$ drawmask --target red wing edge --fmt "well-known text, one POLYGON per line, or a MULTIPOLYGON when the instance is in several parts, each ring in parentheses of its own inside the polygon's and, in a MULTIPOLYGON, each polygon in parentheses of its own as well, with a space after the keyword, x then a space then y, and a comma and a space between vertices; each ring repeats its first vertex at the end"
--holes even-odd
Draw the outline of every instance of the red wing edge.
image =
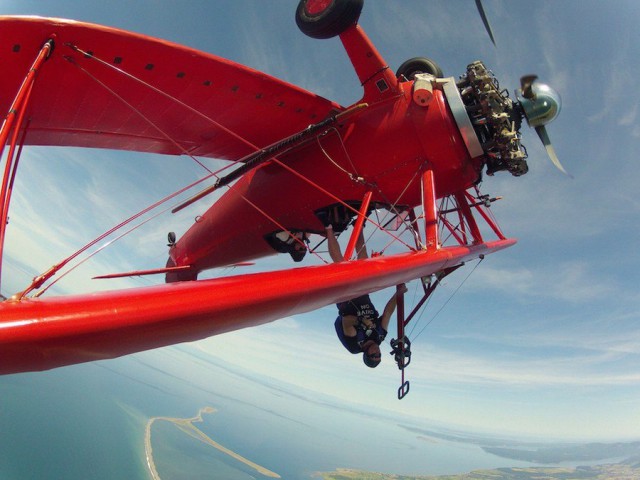
POLYGON ((94 294, 0 302, 0 374, 45 370, 66 365, 110 358, 182 342, 192 341, 227 332, 270 322, 283 317, 307 312, 344 300, 433 274, 443 269, 512 246, 516 240, 506 239, 473 246, 446 247, 435 251, 423 251, 329 265, 234 276, 219 279, 180 283, 94 294))
POLYGON ((0 113, 5 114, 43 44, 52 38, 55 45, 48 59, 39 69, 27 111, 29 123, 24 145, 48 145, 105 148, 178 155, 185 154, 236 160, 323 119, 333 112, 341 111, 342 107, 313 93, 253 69, 219 57, 166 41, 109 27, 63 19, 34 17, 0 16, 0 63, 2 67, 0 78, 0 113))

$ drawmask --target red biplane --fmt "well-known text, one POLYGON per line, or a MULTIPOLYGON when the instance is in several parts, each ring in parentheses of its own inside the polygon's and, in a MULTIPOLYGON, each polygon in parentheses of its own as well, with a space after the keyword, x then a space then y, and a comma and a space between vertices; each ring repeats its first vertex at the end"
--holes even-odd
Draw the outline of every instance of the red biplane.
MULTIPOLYGON (((167 284, 100 293, 52 297, 39 295, 54 275, 76 257, 69 257, 34 279, 23 291, 0 303, 0 373, 30 371, 113 357, 257 325, 421 278, 425 300, 442 277, 468 261, 508 247, 516 241, 505 237, 487 209, 494 198, 479 194, 481 175, 505 170, 518 177, 528 171, 520 130, 523 119, 538 132, 554 162, 559 166, 543 126, 560 111, 556 93, 533 76, 523 77, 515 100, 511 98, 481 61, 470 64, 460 78, 444 77, 437 64, 425 58, 410 59, 393 72, 357 23, 363 0, 302 0, 296 11, 296 23, 305 34, 315 38, 339 37, 363 86, 363 98, 346 107, 247 67, 176 44, 108 27, 60 19, 31 17, 0 17, 1 110, 7 112, 0 135, 0 145, 8 145, 3 178, 0 248, 4 242, 12 186, 22 145, 77 146, 226 159, 232 168, 207 174, 208 186, 173 209, 178 210, 216 190, 225 192, 180 239, 169 233, 169 258, 165 267, 113 275, 166 274, 167 284), (350 237, 344 255, 350 259, 363 226, 389 236, 390 241, 402 242, 404 252, 363 259, 197 281, 199 272, 287 251, 296 261, 318 252, 308 244, 309 237, 322 239, 326 222, 350 237), (398 227, 410 233, 411 242, 399 239, 398 227)), ((398 339, 409 320, 398 301, 398 339)), ((409 344, 400 341, 400 355, 409 344)))

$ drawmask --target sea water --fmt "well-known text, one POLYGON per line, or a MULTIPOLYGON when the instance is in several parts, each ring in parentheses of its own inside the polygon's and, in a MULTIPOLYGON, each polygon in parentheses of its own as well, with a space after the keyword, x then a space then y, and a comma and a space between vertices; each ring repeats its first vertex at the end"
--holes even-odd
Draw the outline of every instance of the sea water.
MULTIPOLYGON (((151 419, 158 417, 185 419, 195 418, 203 407, 212 407, 216 411, 202 414, 202 422, 193 423, 201 432, 230 451, 285 478, 310 478, 317 471, 330 471, 340 467, 404 474, 438 474, 462 472, 474 469, 531 464, 500 459, 481 450, 480 446, 426 437, 409 431, 399 425, 399 421, 380 415, 375 411, 342 404, 336 400, 263 378, 192 351, 174 348, 154 351, 114 360, 63 368, 51 371, 0 377, 0 479, 58 478, 73 479, 151 478, 145 446, 145 429, 151 419)), ((164 480, 192 478, 239 480, 264 477, 252 467, 180 430, 170 420, 156 420, 151 427, 152 456, 160 478, 164 480)))

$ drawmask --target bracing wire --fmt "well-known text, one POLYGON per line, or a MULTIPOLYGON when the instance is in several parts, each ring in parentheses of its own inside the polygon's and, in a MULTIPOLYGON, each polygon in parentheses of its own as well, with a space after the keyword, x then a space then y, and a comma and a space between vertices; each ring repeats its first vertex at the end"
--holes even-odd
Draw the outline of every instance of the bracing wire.
MULTIPOLYGON (((149 124, 180 151, 191 158, 210 174, 195 183, 198 183, 212 177, 217 177, 217 174, 236 163, 236 161, 220 170, 213 172, 201 162, 190 154, 187 150, 133 105, 70 57, 64 57, 71 63, 126 105, 149 124)), ((110 68, 131 79, 174 101, 211 122, 215 126, 232 135, 238 140, 257 150, 256 146, 244 138, 176 98, 161 90, 93 55, 86 52, 71 44, 65 45, 75 51, 95 60, 106 67, 110 68)), ((88 249, 137 218, 153 209, 194 185, 184 188, 149 207, 99 237, 57 265, 51 270, 39 278, 46 280, 69 262, 88 249)), ((380 195, 387 201, 383 193, 377 185, 370 185, 359 176, 339 133, 336 131, 340 140, 342 148, 352 168, 355 173, 350 173, 335 162, 325 150, 321 144, 320 138, 318 136, 318 144, 329 161, 339 168, 353 180, 377 189, 380 195)), ((62 277, 109 245, 121 238, 156 216, 160 215, 164 211, 134 226, 113 240, 100 247, 77 265, 62 275, 62 277)), ((290 232, 251 201, 242 196, 245 201, 284 231, 290 232)), ((388 203, 390 211, 386 214, 398 213, 396 209, 397 202, 388 203)), ((384 231, 411 249, 414 249, 385 229, 376 224, 378 228, 384 231)), ((400 199, 414 180, 418 172, 416 172, 400 195, 400 199)), ((23 294, 39 287, 34 282, 23 294)), ((53 283, 39 292, 40 295, 54 284, 53 283)), ((276 163, 282 164, 275 158, 276 163)))
POLYGON ((87 70, 81 66, 71 57, 66 57, 64 58, 79 69, 99 85, 111 93, 116 98, 139 116, 159 133, 168 141, 174 145, 179 151, 188 156, 209 173, 212 174, 211 170, 187 151, 185 148, 176 141, 167 133, 157 125, 137 108, 87 70))
MULTIPOLYGON (((102 65, 115 71, 143 85, 157 93, 166 97, 205 119, 214 125, 243 143, 257 151, 258 147, 239 135, 197 110, 165 92, 137 77, 97 57, 93 54, 89 54, 74 45, 67 44, 68 47, 98 62, 102 65)), ((171 143, 209 172, 208 178, 214 177, 218 178, 217 173, 234 165, 238 161, 232 163, 217 172, 212 172, 203 164, 195 158, 158 126, 116 92, 70 58, 66 58, 73 64, 135 112, 140 116, 171 143)), ((280 228, 291 236, 294 237, 289 231, 268 215, 254 203, 248 200, 245 196, 241 195, 244 200, 255 209, 280 228)))
MULTIPOLYGON (((369 222, 376 224, 379 230, 383 231, 389 234, 393 238, 386 245, 381 253, 398 240, 412 251, 414 249, 400 239, 399 236, 391 235, 386 228, 381 227, 390 214, 400 215, 401 212, 397 211, 397 206, 400 200, 415 180, 420 172, 420 170, 416 170, 403 189, 399 194, 396 200, 391 202, 377 184, 367 182, 364 178, 360 177, 351 158, 345 146, 341 134, 334 128, 332 128, 340 140, 340 144, 347 160, 354 172, 351 172, 340 165, 326 150, 321 143, 320 136, 316 137, 318 146, 327 160, 339 170, 349 177, 353 181, 360 184, 374 188, 383 199, 388 208, 388 210, 383 217, 376 222, 372 222, 368 219, 369 222)), ((408 230, 414 230, 414 226, 409 224, 402 233, 408 230)), ((374 232, 370 232, 368 240, 369 240, 374 232)))
MULTIPOLYGON (((474 267, 466 276, 463 280, 433 316, 422 328, 413 338, 413 341, 420 337, 420 336, 426 329, 439 315, 450 302, 453 298, 466 282, 471 275, 473 274, 480 264, 484 260, 484 256, 481 256, 478 261, 474 267)), ((425 308, 426 310, 426 305, 423 308, 423 312, 425 308)))
POLYGON ((133 226, 116 237, 106 242, 95 250, 69 268, 46 286, 37 292, 34 296, 38 297, 43 294, 59 281, 103 250, 140 227, 170 210, 171 207, 168 207, 133 226))
POLYGON ((235 138, 249 147, 257 151, 259 148, 248 140, 235 132, 225 127, 203 113, 160 89, 137 77, 96 56, 92 53, 86 52, 74 45, 68 43, 65 45, 73 50, 82 54, 87 58, 90 58, 97 61, 102 65, 115 71, 141 84, 159 94, 164 96, 211 123, 213 125, 235 138))
MULTIPOLYGON (((142 112, 94 75, 80 65, 72 57, 63 57, 69 62, 110 93, 138 115, 180 151, 190 158, 207 171, 208 175, 168 196, 109 230, 56 265, 43 275, 36 277, 38 281, 42 282, 49 278, 73 259, 108 236, 137 218, 198 184, 213 177, 218 178, 218 174, 238 163, 233 162, 214 172, 192 155, 166 132, 143 114, 142 112)), ((165 96, 206 119, 219 128, 232 135, 240 141, 258 150, 256 146, 246 140, 178 99, 130 74, 94 56, 89 54, 74 46, 67 43, 68 47, 107 66, 165 96)), ((35 280, 22 294, 22 297, 37 287, 35 280)), ((136 229, 140 224, 124 233, 125 235, 136 229)), ((104 248, 102 247, 88 257, 91 257, 104 248)))

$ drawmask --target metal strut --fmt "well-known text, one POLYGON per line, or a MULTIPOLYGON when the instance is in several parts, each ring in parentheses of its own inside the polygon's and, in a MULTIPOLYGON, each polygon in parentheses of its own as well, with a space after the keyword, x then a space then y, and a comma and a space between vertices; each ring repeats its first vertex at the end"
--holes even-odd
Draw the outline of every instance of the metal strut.
POLYGON ((9 152, 6 159, 0 194, 0 281, 2 269, 2 259, 11 194, 24 138, 23 134, 16 157, 15 153, 18 142, 19 133, 30 98, 37 73, 42 64, 48 59, 54 47, 54 39, 49 39, 44 43, 24 79, 0 129, 0 160, 2 157, 5 146, 13 129, 13 134, 11 138, 9 152))
POLYGON ((345 250, 344 257, 346 260, 350 260, 355 250, 357 241, 362 231, 363 226, 372 196, 373 191, 369 191, 365 193, 362 204, 357 217, 356 221, 354 225, 353 231, 345 250))
POLYGON ((439 249, 438 216, 436 201, 435 179, 433 170, 428 169, 423 173, 422 180, 422 197, 424 216, 424 221, 426 241, 426 245, 428 249, 439 249))
POLYGON ((401 400, 409 393, 410 387, 410 382, 405 379, 405 368, 409 365, 411 358, 410 342, 405 335, 404 331, 406 324, 404 316, 404 291, 399 284, 396 288, 397 328, 398 338, 390 341, 392 351, 389 353, 393 355, 398 367, 401 371, 401 384, 397 391, 398 399, 401 400))
POLYGON ((424 294, 422 298, 415 306, 409 315, 405 319, 404 304, 404 292, 399 285, 396 287, 397 303, 397 326, 398 338, 390 341, 392 349, 390 353, 393 357, 401 372, 401 384, 398 390, 398 399, 401 400, 409 393, 410 388, 410 384, 409 380, 405 379, 405 368, 411 363, 411 343, 405 332, 406 327, 435 290, 440 283, 442 279, 452 273, 465 264, 461 264, 443 269, 435 274, 435 281, 429 281, 427 285, 423 277, 422 280, 424 294))

